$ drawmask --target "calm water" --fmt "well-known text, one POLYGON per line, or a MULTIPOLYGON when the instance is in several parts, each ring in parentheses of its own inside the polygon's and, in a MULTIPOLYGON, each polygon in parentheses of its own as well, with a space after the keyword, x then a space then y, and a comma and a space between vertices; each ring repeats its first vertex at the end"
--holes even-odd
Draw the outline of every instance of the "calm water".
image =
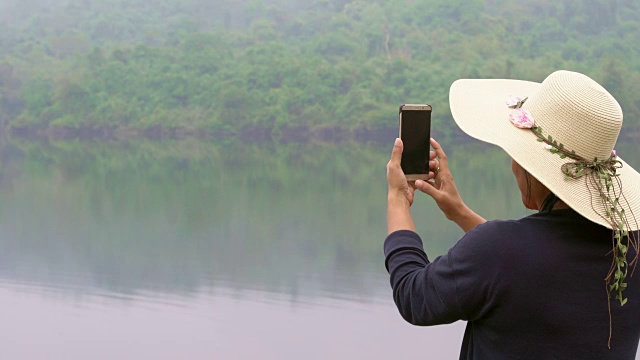
MULTIPOLYGON (((416 328, 404 323, 393 306, 381 249, 386 230, 385 217, 386 195, 385 168, 391 145, 351 142, 336 144, 257 144, 195 140, 107 142, 89 141, 36 142, 16 139, 0 143, 0 316, 5 324, 0 331, 0 356, 4 359, 245 359, 315 359, 396 358, 414 356, 424 358, 457 358, 465 324, 460 323, 432 328, 416 328)), ((510 159, 498 149, 479 143, 445 144, 458 187, 469 205, 487 218, 512 218, 526 215, 510 171, 510 159)), ((445 252, 462 234, 425 196, 419 196, 412 211, 431 258, 445 252)), ((640 166, 640 152, 634 144, 618 145, 618 152, 638 170, 640 166)))

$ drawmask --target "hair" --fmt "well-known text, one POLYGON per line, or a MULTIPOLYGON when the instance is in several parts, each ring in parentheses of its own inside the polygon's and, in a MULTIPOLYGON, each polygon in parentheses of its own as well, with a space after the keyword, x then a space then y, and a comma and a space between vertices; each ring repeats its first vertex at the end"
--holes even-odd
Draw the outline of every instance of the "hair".
MULTIPOLYGON (((553 208, 559 199, 552 191, 544 200, 539 210, 540 213, 547 213, 547 214, 553 210, 553 208)), ((530 175, 525 169, 525 176, 527 192, 527 197, 526 202, 529 203, 531 199, 531 184, 530 175)))

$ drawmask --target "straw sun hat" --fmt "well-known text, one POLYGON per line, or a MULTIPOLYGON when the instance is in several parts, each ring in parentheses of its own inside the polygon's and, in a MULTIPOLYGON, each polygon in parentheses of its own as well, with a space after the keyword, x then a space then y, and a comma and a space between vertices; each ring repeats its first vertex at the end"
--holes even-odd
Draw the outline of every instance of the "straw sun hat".
POLYGON ((618 103, 605 89, 592 79, 580 73, 565 71, 557 71, 548 76, 542 83, 516 80, 481 79, 464 79, 456 81, 450 89, 450 105, 453 117, 460 128, 470 136, 501 147, 520 165, 570 207, 589 220, 612 229, 612 225, 606 215, 607 210, 599 192, 592 187, 586 176, 570 177, 563 172, 563 165, 575 161, 557 152, 557 148, 560 143, 563 150, 575 152, 577 156, 590 161, 612 159, 615 166, 611 194, 620 198, 619 205, 628 218, 627 230, 638 230, 640 219, 640 174, 620 158, 611 156, 623 122, 622 111, 618 103), (509 119, 516 111, 523 111, 541 130, 541 135, 529 128, 519 128, 509 119), (515 106, 508 106, 507 101, 515 96, 526 99, 515 106), (549 134, 553 139, 547 142, 549 134), (619 196, 621 189, 624 196, 619 196))

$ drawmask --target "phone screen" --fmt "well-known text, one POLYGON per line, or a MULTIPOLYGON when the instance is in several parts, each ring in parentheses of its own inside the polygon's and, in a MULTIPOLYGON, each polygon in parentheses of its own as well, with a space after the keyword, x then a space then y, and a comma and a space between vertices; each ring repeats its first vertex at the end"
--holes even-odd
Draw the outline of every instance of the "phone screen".
POLYGON ((429 174, 430 131, 431 115, 431 110, 407 110, 403 109, 400 113, 401 127, 400 132, 404 147, 401 163, 404 174, 429 174))

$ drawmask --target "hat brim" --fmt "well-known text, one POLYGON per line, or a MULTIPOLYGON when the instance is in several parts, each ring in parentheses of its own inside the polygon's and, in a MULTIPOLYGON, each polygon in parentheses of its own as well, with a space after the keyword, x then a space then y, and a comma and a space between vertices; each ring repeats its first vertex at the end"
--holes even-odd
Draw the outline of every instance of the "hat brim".
MULTIPOLYGON (((604 207, 598 193, 586 185, 586 178, 574 179, 567 179, 561 170, 561 166, 571 159, 563 159, 547 150, 532 131, 515 127, 509 120, 509 115, 513 110, 506 105, 506 100, 511 96, 528 96, 535 93, 542 84, 527 81, 496 79, 461 79, 453 83, 450 90, 450 106, 453 118, 462 131, 479 140, 499 146, 521 166, 544 185, 570 207, 586 218, 608 228, 612 228, 605 217, 599 215, 605 213, 604 207)), ((620 199, 621 205, 640 220, 640 174, 618 156, 622 166, 618 171, 624 197, 620 199)), ((631 230, 639 230, 640 226, 632 216, 628 216, 631 230)), ((614 191, 621 191, 616 184, 614 191)))

